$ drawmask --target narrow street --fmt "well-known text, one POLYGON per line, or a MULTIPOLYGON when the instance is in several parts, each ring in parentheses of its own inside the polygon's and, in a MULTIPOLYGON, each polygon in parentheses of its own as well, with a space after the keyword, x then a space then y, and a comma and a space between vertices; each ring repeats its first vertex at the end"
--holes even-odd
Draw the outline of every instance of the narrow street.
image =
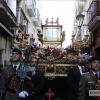
MULTIPOLYGON (((45 79, 45 85, 42 91, 42 100, 70 100, 68 99, 70 88, 70 87, 67 82, 69 70, 73 67, 78 66, 78 56, 82 55, 85 59, 85 64, 83 65, 90 69, 90 63, 93 61, 89 62, 90 57, 94 57, 94 60, 99 60, 95 57, 100 57, 100 4, 100 0, 0 0, 0 69, 0 85, 2 82, 2 69, 8 68, 14 65, 13 61, 16 57, 14 59, 15 52, 22 56, 19 56, 20 60, 19 59, 20 64, 18 66, 21 64, 24 66, 26 66, 30 69, 32 57, 36 57, 38 60, 38 64, 37 69, 38 69, 43 72, 45 79), (15 48, 17 48, 17 52, 16 50, 14 51, 15 48)), ((8 72, 7 74, 5 70, 6 76, 5 74, 5 79, 9 77, 8 72)), ((74 74, 72 75, 79 77, 79 75, 78 75, 73 72, 74 74)), ((26 78, 26 71, 24 74, 22 73, 26 78)), ((1 100, 2 95, 1 95, 0 100, 1 100)), ((34 70, 32 69, 31 69, 32 72, 34 70)), ((36 74, 36 70, 34 73, 36 74)), ((81 56, 80 59, 82 59, 81 56)), ((79 86, 79 81, 78 84, 79 86)), ((1 86, 0 89, 2 88, 1 86)), ((74 89, 72 92, 73 93, 74 89)), ((1 93, 1 89, 0 92, 1 93)))

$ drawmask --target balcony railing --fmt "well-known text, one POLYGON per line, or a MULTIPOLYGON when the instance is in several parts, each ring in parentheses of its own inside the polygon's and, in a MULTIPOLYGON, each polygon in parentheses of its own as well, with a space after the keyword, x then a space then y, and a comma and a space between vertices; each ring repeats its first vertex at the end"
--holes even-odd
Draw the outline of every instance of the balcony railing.
POLYGON ((35 10, 36 16, 40 16, 39 10, 36 8, 35 10))
POLYGON ((40 27, 42 23, 40 22, 42 22, 40 16, 39 10, 36 8, 35 10, 36 16, 32 18, 34 22, 36 27, 40 27))
POLYGON ((93 0, 89 7, 87 11, 87 16, 88 14, 87 18, 88 16, 88 22, 89 20, 88 24, 90 26, 93 21, 96 17, 96 16, 100 16, 100 1, 98 0, 93 0))
POLYGON ((26 26, 28 23, 28 19, 27 19, 25 14, 21 7, 18 7, 17 10, 17 23, 18 25, 21 29, 22 30, 24 23, 22 22, 26 21, 26 26))
POLYGON ((26 6, 27 9, 31 17, 33 17, 37 14, 35 14, 36 5, 36 1, 34 0, 35 1, 30 1, 28 0, 26 6))
POLYGON ((33 4, 31 5, 27 5, 26 7, 31 17, 33 17, 37 14, 35 14, 35 9, 33 4))

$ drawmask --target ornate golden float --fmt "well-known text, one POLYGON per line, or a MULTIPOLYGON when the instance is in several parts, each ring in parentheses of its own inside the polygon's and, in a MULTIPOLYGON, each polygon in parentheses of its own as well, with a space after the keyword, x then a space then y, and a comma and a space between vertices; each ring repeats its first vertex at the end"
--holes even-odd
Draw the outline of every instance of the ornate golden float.
POLYGON ((43 44, 42 48, 35 47, 37 46, 33 44, 32 48, 31 46, 31 51, 34 51, 32 52, 31 52, 30 57, 34 55, 38 57, 39 61, 38 68, 44 71, 45 75, 48 79, 52 79, 56 77, 66 77, 68 72, 68 69, 71 67, 76 65, 77 51, 78 50, 74 50, 71 46, 68 46, 68 47, 64 49, 63 47, 62 49, 62 44, 65 38, 65 34, 64 30, 62 33, 62 25, 59 25, 59 21, 58 20, 60 19, 56 18, 58 19, 54 22, 52 17, 52 21, 50 22, 48 22, 48 17, 46 20, 46 24, 44 25, 42 25, 43 33, 44 34, 38 33, 39 40, 42 41, 42 46, 43 44))
MULTIPOLYGON (((59 25, 59 21, 57 20, 59 20, 57 17, 56 21, 53 21, 53 17, 50 23, 48 20, 48 17, 46 20, 46 24, 44 25, 42 25, 42 31, 43 29, 42 33, 38 32, 37 37, 38 35, 38 40, 42 43, 42 47, 36 45, 34 42, 35 39, 34 38, 30 38, 31 43, 32 42, 30 46, 31 48, 31 52, 29 57, 33 56, 37 56, 39 61, 38 68, 44 71, 45 75, 48 79, 52 79, 56 77, 66 77, 68 72, 68 69, 71 67, 76 65, 77 50, 74 50, 73 47, 69 46, 66 48, 62 48, 62 44, 65 39, 65 31, 62 31, 62 25, 59 25)), ((23 31, 19 32, 19 34, 15 34, 14 43, 19 45, 19 48, 21 48, 23 52, 24 55, 24 50, 27 45, 28 45, 28 41, 27 40, 29 36, 30 35, 25 33, 26 31, 25 32, 26 27, 24 26, 27 24, 23 25, 23 31)))

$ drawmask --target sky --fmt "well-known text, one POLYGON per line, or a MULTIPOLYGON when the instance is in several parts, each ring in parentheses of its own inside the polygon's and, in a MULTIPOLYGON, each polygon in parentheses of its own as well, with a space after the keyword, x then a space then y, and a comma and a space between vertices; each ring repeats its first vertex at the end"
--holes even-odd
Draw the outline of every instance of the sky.
POLYGON ((73 19, 74 15, 74 0, 50 0, 52 1, 46 0, 41 0, 41 4, 42 10, 41 9, 42 13, 42 16, 45 22, 46 18, 50 18, 49 19, 50 22, 52 17, 54 18, 54 22, 58 17, 59 19, 59 25, 62 25, 63 27, 62 31, 65 31, 66 37, 65 36, 65 41, 63 42, 62 47, 64 47, 64 48, 70 45, 71 43, 71 37, 73 29, 73 21, 74 17, 73 19))

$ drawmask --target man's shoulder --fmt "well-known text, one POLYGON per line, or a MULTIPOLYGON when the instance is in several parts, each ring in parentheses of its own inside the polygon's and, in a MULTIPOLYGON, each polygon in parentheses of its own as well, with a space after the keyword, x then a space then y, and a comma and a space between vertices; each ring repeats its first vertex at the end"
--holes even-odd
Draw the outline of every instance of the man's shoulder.
POLYGON ((12 67, 11 65, 7 65, 3 67, 5 68, 2 70, 6 70, 12 67))
POLYGON ((73 66, 69 68, 69 72, 75 72, 78 68, 78 66, 73 66))
POLYGON ((12 66, 8 65, 10 66, 4 66, 2 73, 5 72, 3 73, 7 73, 11 71, 12 70, 12 66))
POLYGON ((90 68, 86 66, 83 66, 87 69, 90 70, 90 68))
POLYGON ((37 70, 37 71, 42 72, 44 72, 42 70, 38 69, 37 70))
POLYGON ((70 70, 73 70, 78 68, 78 66, 74 66, 70 67, 70 70))
POLYGON ((89 72, 85 72, 85 73, 82 74, 84 75, 89 75, 89 72))
POLYGON ((42 70, 38 69, 37 68, 37 72, 40 73, 44 73, 42 70))
POLYGON ((86 72, 81 75, 84 77, 89 77, 90 75, 90 73, 88 72, 86 72))
POLYGON ((79 66, 74 66, 70 67, 70 69, 74 69, 78 67, 79 66))

